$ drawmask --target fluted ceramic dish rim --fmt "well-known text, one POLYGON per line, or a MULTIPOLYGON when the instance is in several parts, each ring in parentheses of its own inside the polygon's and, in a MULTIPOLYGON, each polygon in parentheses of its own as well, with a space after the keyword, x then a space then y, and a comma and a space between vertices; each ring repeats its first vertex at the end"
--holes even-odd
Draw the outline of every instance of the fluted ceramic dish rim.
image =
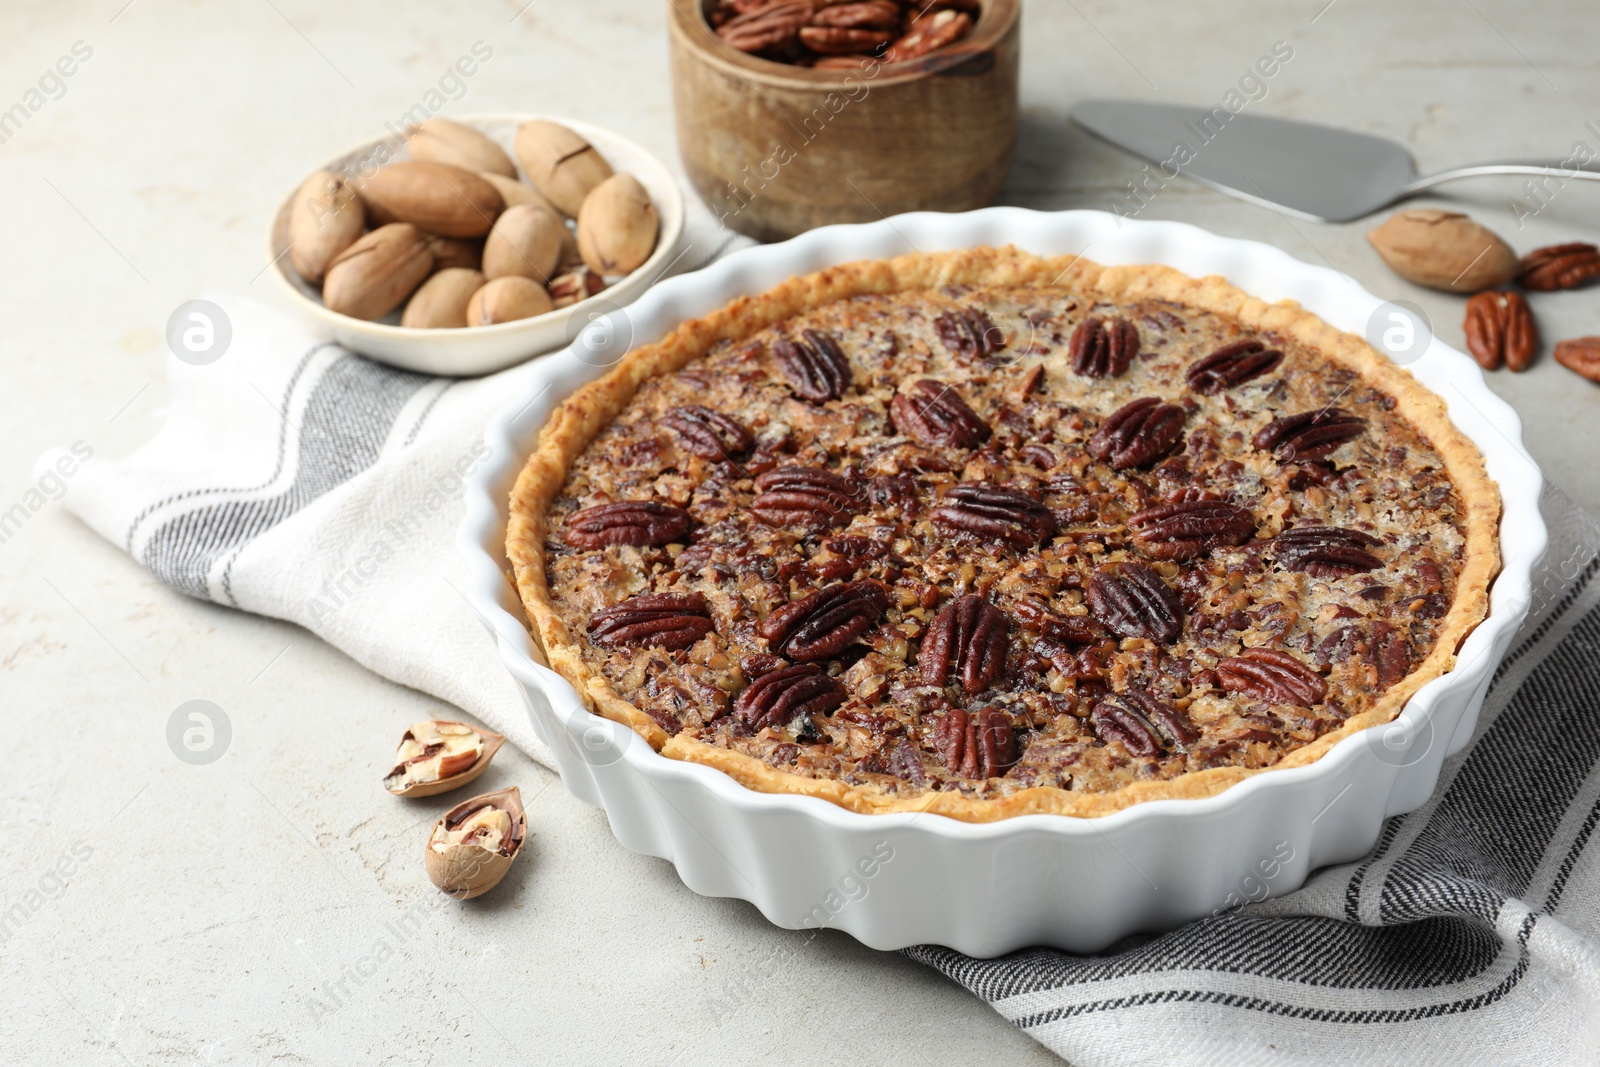
MULTIPOLYGON (((506 496, 548 412, 575 387, 605 371, 577 356, 584 341, 525 370, 512 403, 485 429, 493 456, 467 483, 467 511, 457 539, 473 579, 464 593, 497 642, 501 656, 530 699, 542 698, 563 728, 579 727, 622 749, 605 760, 619 759, 647 780, 692 782, 717 798, 727 811, 796 813, 847 832, 916 826, 920 832, 954 840, 1002 843, 1041 832, 1092 843, 1146 823, 1168 823, 1179 833, 1183 823, 1245 807, 1262 791, 1302 791, 1339 774, 1372 743, 1375 730, 1406 745, 1429 733, 1433 712, 1444 695, 1469 690, 1445 752, 1452 755, 1467 743, 1488 680, 1532 601, 1532 571, 1545 548, 1546 532, 1538 507, 1543 477, 1521 442, 1521 422, 1515 412, 1489 390, 1477 363, 1434 338, 1410 368, 1422 384, 1445 399, 1452 420, 1478 446, 1504 501, 1500 530, 1501 570, 1491 586, 1489 614, 1461 645, 1454 669, 1422 686, 1395 720, 1346 738, 1312 764, 1263 772, 1207 798, 1147 801, 1094 819, 1029 814, 981 824, 920 813, 862 815, 812 797, 754 792, 711 767, 662 757, 633 732, 589 713, 573 687, 540 662, 503 563, 506 496)), ((1009 244, 1043 255, 1077 254, 1104 265, 1163 263, 1196 277, 1217 273, 1262 300, 1293 299, 1337 327, 1362 336, 1368 321, 1386 303, 1337 271, 1300 262, 1272 245, 1219 236, 1184 223, 1122 219, 1099 211, 1039 212, 1007 206, 960 214, 913 213, 870 224, 824 227, 786 242, 743 250, 693 274, 662 282, 626 310, 634 344, 655 340, 679 323, 788 278, 839 263, 906 253, 1009 244)), ((1412 810, 1425 800, 1438 776, 1425 791, 1409 787, 1401 810, 1412 810)), ((1304 878, 1272 887, 1274 896, 1298 886, 1304 878)), ((852 928, 850 932, 876 947, 888 947, 852 928)), ((1389 798, 1403 791, 1397 776, 1389 798)))

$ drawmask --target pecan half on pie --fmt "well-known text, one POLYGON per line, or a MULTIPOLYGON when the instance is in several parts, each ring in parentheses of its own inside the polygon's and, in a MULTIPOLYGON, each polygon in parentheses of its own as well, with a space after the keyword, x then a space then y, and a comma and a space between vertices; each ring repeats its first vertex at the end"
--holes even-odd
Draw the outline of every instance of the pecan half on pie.
POLYGON ((514 492, 507 544, 521 594, 549 660, 597 712, 632 726, 666 756, 714 765, 754 789, 812 794, 861 812, 927 810, 975 821, 1039 812, 1097 816, 1146 799, 1211 795, 1255 772, 1311 762, 1348 733, 1392 719, 1420 684, 1449 670, 1461 640, 1484 616, 1497 557, 1498 496, 1475 449, 1448 420, 1441 402, 1360 340, 1293 306, 1264 304, 1217 279, 1194 280, 1162 266, 1112 267, 981 249, 834 267, 684 325, 573 396, 552 417, 514 492))

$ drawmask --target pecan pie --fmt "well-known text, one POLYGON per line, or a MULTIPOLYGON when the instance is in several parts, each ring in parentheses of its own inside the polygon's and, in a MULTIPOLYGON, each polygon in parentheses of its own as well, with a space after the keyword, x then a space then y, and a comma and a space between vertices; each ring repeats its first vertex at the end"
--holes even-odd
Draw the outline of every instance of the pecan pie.
POLYGON ((865 813, 928 810, 975 822, 1034 812, 1097 816, 1146 799, 1207 796, 1262 770, 1310 763, 1351 732, 1392 719, 1420 685, 1450 669, 1459 643, 1484 616, 1497 558, 1498 495, 1476 450, 1447 419, 1442 402, 1366 345, 1295 306, 1266 304, 1215 278, 1194 280, 1162 266, 1108 268, 993 248, 839 266, 735 303, 635 352, 556 411, 515 487, 507 541, 517 583, 546 655, 596 712, 629 725, 666 756, 710 764, 756 790, 810 794, 865 813))

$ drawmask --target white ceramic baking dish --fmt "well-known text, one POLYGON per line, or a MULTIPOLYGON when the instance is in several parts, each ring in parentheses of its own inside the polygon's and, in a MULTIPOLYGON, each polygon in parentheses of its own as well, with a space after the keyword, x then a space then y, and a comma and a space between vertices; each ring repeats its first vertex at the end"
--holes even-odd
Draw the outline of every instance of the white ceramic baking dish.
POLYGON ((1164 263, 1197 277, 1215 273, 1263 299, 1297 301, 1334 325, 1362 336, 1391 309, 1342 274, 1297 261, 1278 249, 1174 223, 1123 220, 1095 211, 1045 213, 999 207, 962 215, 910 214, 874 224, 823 228, 787 242, 739 252, 702 271, 659 284, 630 307, 611 333, 522 369, 505 412, 486 429, 493 457, 471 481, 460 542, 473 573, 467 595, 486 622, 526 699, 535 731, 554 751, 565 786, 578 798, 605 809, 616 837, 630 849, 672 861, 686 885, 702 894, 744 898, 783 927, 829 926, 882 950, 932 942, 984 957, 1038 944, 1082 952, 1099 950, 1131 932, 1170 928, 1235 904, 1293 891, 1317 867, 1358 858, 1374 845, 1385 817, 1418 808, 1435 788, 1442 760, 1468 742, 1489 680, 1531 602, 1530 572, 1546 545, 1538 504, 1541 473, 1521 444, 1520 421, 1488 388, 1473 361, 1433 339, 1409 367, 1420 380, 1446 400, 1452 419, 1481 449, 1504 497, 1503 569, 1492 588, 1490 615, 1463 644, 1455 670, 1421 688, 1394 723, 1348 738, 1311 766, 1266 772, 1207 799, 1148 802, 1094 820, 1037 815, 978 825, 922 814, 860 815, 812 798, 752 792, 712 768, 661 757, 632 732, 588 713, 569 684, 541 664, 507 575, 503 542, 508 490, 552 405, 619 357, 627 344, 654 341, 678 323, 802 273, 857 259, 1009 243, 1039 254, 1079 253, 1104 264, 1164 263))

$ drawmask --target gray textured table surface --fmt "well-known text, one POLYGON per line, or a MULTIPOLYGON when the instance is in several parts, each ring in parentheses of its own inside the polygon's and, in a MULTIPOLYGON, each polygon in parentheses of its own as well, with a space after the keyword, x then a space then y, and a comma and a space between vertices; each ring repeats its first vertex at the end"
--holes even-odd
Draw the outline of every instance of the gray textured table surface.
MULTIPOLYGON (((437 907, 417 857, 427 817, 375 789, 402 726, 440 710, 436 703, 379 680, 298 629, 174 596, 52 503, 0 542, 0 706, 10 750, 0 788, 6 862, 0 877, 0 979, 7 991, 4 1059, 44 1063, 226 1063, 769 1062, 1044 1063, 1054 1058, 931 971, 830 933, 811 940, 770 927, 745 903, 695 897, 665 863, 629 854, 612 840, 603 816, 568 799, 553 776, 514 752, 501 756, 487 783, 519 783, 532 802, 533 847, 506 884, 477 908, 437 907), (233 720, 232 748, 219 763, 195 768, 173 758, 163 736, 169 713, 193 697, 220 703, 233 720)), ((211 288, 279 299, 264 274, 263 222, 309 165, 400 115, 479 39, 495 51, 447 110, 541 110, 611 126, 675 162, 661 0, 517 0, 445 7, 370 2, 106 0, 95 4, 8 5, 0 17, 0 109, 20 101, 60 56, 92 50, 0 144, 7 238, 0 246, 5 315, 0 364, 0 512, 32 489, 31 461, 45 446, 83 440, 105 458, 147 440, 163 419, 163 327, 177 304, 211 288)), ((1527 7, 1504 0, 1139 5, 1096 0, 1030 0, 1025 17, 1023 143, 1004 201, 1042 207, 1104 207, 1137 167, 1068 127, 1067 108, 1092 95, 1216 102, 1276 40, 1295 51, 1254 109, 1385 134, 1411 145, 1423 168, 1491 158, 1565 155, 1578 140, 1600 151, 1600 18, 1587 0, 1527 7)), ((1426 309, 1444 340, 1460 344, 1460 300, 1413 288, 1387 272, 1362 238, 1369 225, 1315 226, 1177 182, 1144 212, 1270 243, 1426 309)), ((1551 479, 1600 510, 1600 391, 1544 357, 1529 373, 1492 379, 1527 421, 1529 446, 1551 479)), ((1456 200, 1521 248, 1600 236, 1600 190, 1564 188, 1519 229, 1506 179, 1452 187, 1456 200)), ((1600 301, 1592 290, 1538 297, 1534 308, 1549 339, 1600 332, 1600 301)))

